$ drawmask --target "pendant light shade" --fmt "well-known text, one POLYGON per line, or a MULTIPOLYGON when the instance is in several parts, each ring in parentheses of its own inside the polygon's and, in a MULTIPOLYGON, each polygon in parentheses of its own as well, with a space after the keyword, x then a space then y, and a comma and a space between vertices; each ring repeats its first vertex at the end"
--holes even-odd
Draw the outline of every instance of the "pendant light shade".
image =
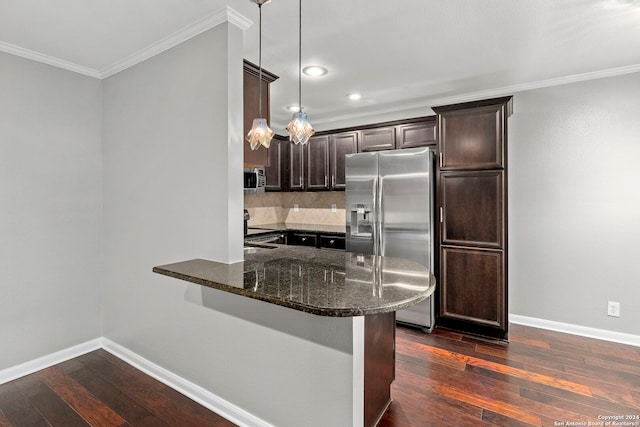
POLYGON ((302 71, 301 58, 301 40, 302 26, 301 22, 302 18, 302 0, 299 0, 299 50, 298 79, 298 101, 299 111, 293 114, 291 121, 286 128, 290 140, 296 144, 300 144, 304 145, 308 143, 310 138, 315 132, 308 120, 306 112, 304 114, 301 99, 301 75, 302 71))
POLYGON ((262 53, 262 33, 261 29, 262 25, 262 5, 267 3, 271 0, 251 0, 251 2, 257 4, 259 8, 259 115, 260 117, 253 120, 252 126, 245 139, 249 142, 251 150, 257 150, 261 145, 268 149, 274 133, 268 126, 266 119, 262 118, 262 69, 261 65, 262 53))
POLYGON ((315 132, 314 130, 308 121, 306 113, 299 111, 301 112, 294 113, 290 122, 286 129, 291 141, 296 144, 300 144, 304 145, 308 142, 310 138, 315 132))
POLYGON ((269 149, 270 143, 275 133, 270 129, 265 118, 255 118, 252 123, 252 127, 248 133, 246 138, 249 143, 252 150, 257 150, 261 145, 269 149))

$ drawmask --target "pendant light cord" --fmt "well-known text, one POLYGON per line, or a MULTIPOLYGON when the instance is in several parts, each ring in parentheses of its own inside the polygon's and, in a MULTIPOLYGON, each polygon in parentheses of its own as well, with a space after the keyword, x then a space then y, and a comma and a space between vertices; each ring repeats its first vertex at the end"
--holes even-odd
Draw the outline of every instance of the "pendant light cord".
POLYGON ((299 71, 299 111, 302 112, 301 95, 301 76, 302 72, 301 63, 301 42, 302 36, 301 38, 302 24, 301 22, 302 18, 302 0, 299 0, 299 71))
POLYGON ((262 60, 262 35, 261 31, 262 21, 262 4, 258 4, 259 8, 259 117, 262 118, 262 68, 261 64, 262 60))

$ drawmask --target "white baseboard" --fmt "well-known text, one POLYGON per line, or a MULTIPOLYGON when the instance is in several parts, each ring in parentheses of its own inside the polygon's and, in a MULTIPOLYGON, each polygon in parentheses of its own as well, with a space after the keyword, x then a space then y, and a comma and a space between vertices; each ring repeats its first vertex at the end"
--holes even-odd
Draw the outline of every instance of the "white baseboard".
POLYGON ((102 338, 103 348, 110 353, 135 367, 145 373, 186 396, 223 417, 243 427, 273 427, 272 425, 199 386, 179 376, 144 358, 124 347, 106 338, 102 338))
POLYGON ((0 385, 16 379, 79 356, 98 349, 102 347, 102 338, 95 339, 42 357, 11 367, 0 371, 0 385))
POLYGON ((581 326, 542 319, 512 314, 509 314, 509 321, 512 323, 528 326, 560 332, 614 342, 636 346, 640 347, 640 336, 581 326))

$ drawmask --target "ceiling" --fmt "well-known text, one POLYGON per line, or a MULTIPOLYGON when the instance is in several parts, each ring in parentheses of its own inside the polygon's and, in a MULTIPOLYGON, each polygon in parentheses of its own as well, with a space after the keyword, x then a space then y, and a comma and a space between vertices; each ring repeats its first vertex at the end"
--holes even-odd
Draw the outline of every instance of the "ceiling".
MULTIPOLYGON (((431 114, 430 106, 508 94, 520 90, 594 78, 640 71, 640 0, 540 0, 528 1, 498 0, 326 0, 318 1, 304 0, 303 6, 302 65, 319 64, 329 68, 329 74, 321 78, 302 77, 302 102, 312 124, 319 130, 335 127, 337 123, 366 124, 375 116, 405 118, 431 114), (352 92, 362 93, 361 101, 349 101, 345 96, 352 92)), ((0 0, 0 49, 100 78, 107 77, 189 34, 220 22, 218 18, 231 16, 242 26, 249 26, 244 35, 244 58, 258 63, 258 7, 249 0, 0 0)), ((272 86, 272 128, 281 134, 291 115, 284 107, 297 103, 298 2, 294 0, 274 0, 263 7, 263 67, 280 77, 272 86)))

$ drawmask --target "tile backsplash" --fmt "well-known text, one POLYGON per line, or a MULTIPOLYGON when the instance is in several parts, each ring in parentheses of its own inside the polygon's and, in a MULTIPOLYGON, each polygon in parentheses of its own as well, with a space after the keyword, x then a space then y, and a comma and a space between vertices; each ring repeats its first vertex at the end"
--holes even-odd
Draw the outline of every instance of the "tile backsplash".
POLYGON ((244 208, 248 210, 250 215, 249 226, 253 226, 280 222, 314 224, 339 225, 345 225, 345 192, 289 192, 285 193, 273 192, 261 194, 244 196, 244 208), (332 205, 336 206, 336 212, 332 212, 332 205))

